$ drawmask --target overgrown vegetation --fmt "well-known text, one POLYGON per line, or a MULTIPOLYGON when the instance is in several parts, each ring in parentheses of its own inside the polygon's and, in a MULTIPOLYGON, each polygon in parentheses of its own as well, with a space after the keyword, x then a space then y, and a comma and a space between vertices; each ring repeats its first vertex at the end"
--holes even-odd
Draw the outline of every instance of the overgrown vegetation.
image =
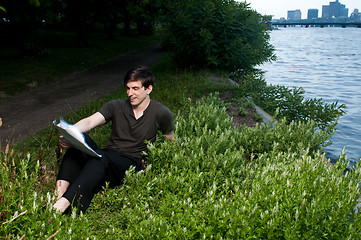
POLYGON ((52 195, 49 193, 46 194, 36 191, 35 186, 39 184, 39 172, 41 169, 38 160, 35 165, 31 160, 32 156, 28 154, 25 156, 20 153, 20 157, 12 150, 7 146, 4 152, 1 152, 0 183, 0 208, 1 212, 0 221, 0 239, 22 239, 26 238, 37 239, 50 239, 55 237, 58 239, 69 239, 73 236, 89 236, 87 230, 91 226, 86 218, 81 214, 77 214, 75 210, 69 216, 65 217, 55 213, 52 209, 52 195))
POLYGON ((303 88, 288 88, 284 86, 276 85, 267 85, 266 81, 263 77, 263 73, 259 70, 256 69, 251 71, 244 71, 240 70, 231 74, 231 79, 239 85, 236 98, 240 99, 249 98, 255 102, 258 106, 262 107, 265 111, 279 119, 285 118, 287 122, 298 121, 304 121, 302 122, 313 121, 316 123, 316 128, 328 131, 332 134, 339 117, 345 114, 346 105, 335 102, 333 103, 326 103, 321 98, 305 99, 304 94, 305 92, 303 88))

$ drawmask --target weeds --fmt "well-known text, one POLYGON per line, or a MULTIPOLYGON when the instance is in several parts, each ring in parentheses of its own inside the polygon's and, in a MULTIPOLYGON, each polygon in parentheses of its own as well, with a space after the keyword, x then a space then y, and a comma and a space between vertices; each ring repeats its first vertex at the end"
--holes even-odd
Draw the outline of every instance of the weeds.
POLYGON ((247 110, 243 107, 241 106, 240 108, 239 106, 238 113, 240 116, 247 116, 248 114, 247 110))
POLYGON ((31 155, 28 153, 26 158, 18 158, 14 151, 7 145, 4 152, 0 154, 1 159, 0 174, 1 178, 0 187, 0 208, 1 212, 0 221, 0 238, 5 239, 22 239, 26 238, 39 239, 50 239, 55 237, 63 239, 70 239, 74 236, 86 236, 89 225, 85 217, 81 215, 77 215, 74 210, 71 217, 62 216, 56 213, 52 210, 53 201, 50 193, 43 195, 35 191, 35 186, 39 180, 40 163, 38 160, 36 165, 31 165, 31 155))

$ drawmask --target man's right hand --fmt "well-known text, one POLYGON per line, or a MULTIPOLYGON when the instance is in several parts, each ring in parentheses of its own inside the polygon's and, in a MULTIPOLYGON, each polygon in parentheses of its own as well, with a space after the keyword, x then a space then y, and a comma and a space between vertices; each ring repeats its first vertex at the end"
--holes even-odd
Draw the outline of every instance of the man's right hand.
POLYGON ((58 141, 59 145, 64 149, 67 149, 73 147, 73 145, 61 135, 60 137, 59 135, 58 141))

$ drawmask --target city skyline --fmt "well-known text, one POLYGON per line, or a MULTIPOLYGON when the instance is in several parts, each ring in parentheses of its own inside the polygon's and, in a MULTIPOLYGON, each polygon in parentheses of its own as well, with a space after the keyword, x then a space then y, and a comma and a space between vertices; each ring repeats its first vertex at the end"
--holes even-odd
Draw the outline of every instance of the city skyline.
MULTIPOLYGON (((330 2, 334 2, 335 0, 332 1, 328 0, 305 0, 296 2, 287 0, 248 0, 245 2, 249 3, 251 8, 262 14, 267 15, 273 15, 274 19, 278 19, 282 17, 287 19, 287 12, 290 10, 297 10, 297 9, 301 10, 302 15, 302 19, 306 19, 307 15, 308 9, 319 9, 319 15, 321 15, 323 5, 329 5, 330 2)), ((340 3, 345 5, 349 10, 349 14, 351 14, 355 8, 361 10, 361 0, 339 0, 340 3)))

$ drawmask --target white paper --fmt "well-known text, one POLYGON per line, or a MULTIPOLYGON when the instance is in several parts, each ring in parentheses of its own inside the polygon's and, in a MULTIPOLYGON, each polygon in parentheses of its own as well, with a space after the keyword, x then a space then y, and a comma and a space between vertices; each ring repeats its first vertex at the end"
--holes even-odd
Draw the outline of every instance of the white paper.
POLYGON ((61 118, 59 123, 57 123, 54 119, 53 123, 57 128, 63 137, 70 142, 73 146, 74 147, 92 156, 97 157, 102 157, 102 156, 94 151, 85 141, 85 139, 83 133, 78 130, 74 125, 68 123, 62 119, 61 118))

